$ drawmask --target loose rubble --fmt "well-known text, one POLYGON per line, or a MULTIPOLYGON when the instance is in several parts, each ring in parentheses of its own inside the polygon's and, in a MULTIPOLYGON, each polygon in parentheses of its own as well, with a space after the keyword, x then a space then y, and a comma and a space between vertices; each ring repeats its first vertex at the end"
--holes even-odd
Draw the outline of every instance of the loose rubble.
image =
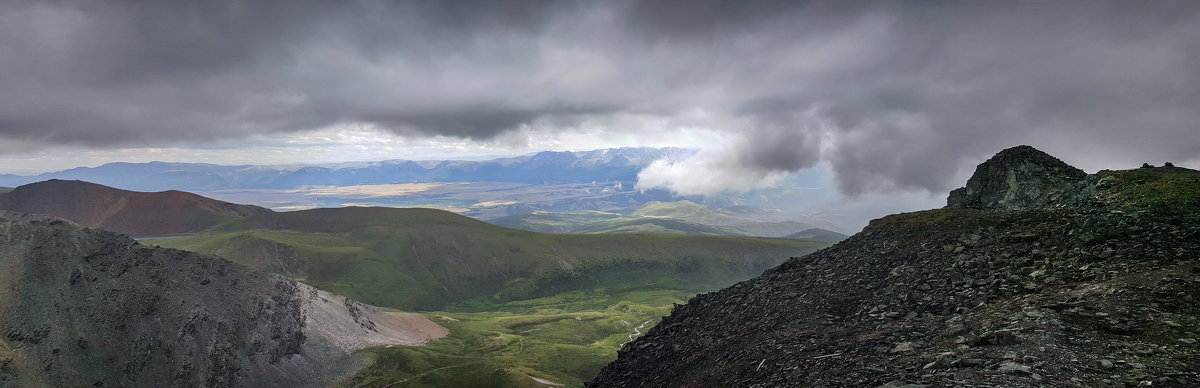
MULTIPOLYGON (((991 185, 993 190, 1022 190, 1023 194, 976 192, 974 198, 1005 198, 1001 201, 951 201, 951 208, 893 215, 876 220, 862 232, 830 248, 788 262, 756 278, 713 293, 699 295, 681 306, 643 337, 625 347, 589 386, 597 387, 826 386, 894 387, 953 386, 980 387, 1076 386, 1081 387, 1200 386, 1200 230, 1200 172, 1178 168, 1151 168, 1062 177, 1044 176, 1036 184, 991 185)), ((1047 174, 1069 170, 1055 164, 1049 169, 1030 159, 999 157, 980 166, 992 180, 1015 182, 999 171, 1019 169, 1047 174)))

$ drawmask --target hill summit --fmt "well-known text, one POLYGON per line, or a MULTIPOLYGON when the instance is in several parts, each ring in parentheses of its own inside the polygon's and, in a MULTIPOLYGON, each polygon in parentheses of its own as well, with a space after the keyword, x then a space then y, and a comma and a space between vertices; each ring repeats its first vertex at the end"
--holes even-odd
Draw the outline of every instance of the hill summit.
POLYGON ((619 357, 588 384, 593 387, 830 386, 879 387, 972 386, 1007 387, 1072 386, 1105 387, 1138 386, 1200 387, 1200 253, 1200 171, 1174 167, 1147 168, 1086 174, 1032 147, 1006 149, 981 165, 966 186, 951 193, 947 208, 887 216, 873 221, 861 232, 832 247, 788 261, 758 277, 712 293, 699 295, 677 308, 657 326, 620 350, 619 357))
POLYGON ((0 209, 20 213, 52 216, 70 221, 81 226, 102 229, 137 237, 173 235, 198 232, 228 220, 272 212, 268 209, 256 206, 229 203, 182 191, 140 192, 123 190, 88 182, 69 180, 49 180, 18 187, 7 193, 0 193, 0 209))
POLYGON ((1057 204, 1074 199, 1081 185, 1088 175, 1083 171, 1067 164, 1052 156, 1030 146, 1023 145, 1004 150, 979 165, 964 187, 952 191, 948 198, 948 208, 1003 209, 1023 209, 1057 204))

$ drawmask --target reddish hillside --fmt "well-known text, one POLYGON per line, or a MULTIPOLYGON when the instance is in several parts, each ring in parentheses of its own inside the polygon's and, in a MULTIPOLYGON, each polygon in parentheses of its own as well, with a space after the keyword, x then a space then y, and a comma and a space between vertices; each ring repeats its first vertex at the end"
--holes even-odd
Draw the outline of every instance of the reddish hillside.
POLYGON ((24 213, 57 216, 83 226, 102 229, 134 236, 159 236, 197 232, 229 219, 271 212, 267 209, 255 206, 228 203, 181 191, 149 192, 134 192, 81 181, 50 180, 21 186, 7 193, 0 193, 0 209, 24 213))

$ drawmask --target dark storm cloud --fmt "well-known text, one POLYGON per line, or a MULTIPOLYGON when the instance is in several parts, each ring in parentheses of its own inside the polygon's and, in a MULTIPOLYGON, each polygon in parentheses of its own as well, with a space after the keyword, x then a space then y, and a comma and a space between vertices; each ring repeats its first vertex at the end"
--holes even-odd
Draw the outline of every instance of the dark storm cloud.
MULTIPOLYGON (((886 2, 870 5, 846 2, 717 1, 512 2, 269 1, 115 2, 4 2, 0 10, 0 141, 107 146, 198 142, 264 133, 313 129, 341 123, 370 123, 399 133, 485 139, 538 122, 572 128, 587 120, 625 114, 678 117, 700 109, 711 121, 694 123, 738 134, 727 151, 696 154, 715 159, 686 165, 728 170, 715 176, 771 178, 824 161, 834 168, 840 188, 847 193, 901 189, 945 190, 962 169, 1001 148, 1027 142, 1080 164, 1196 158, 1200 150, 1200 6, 1194 2, 886 2)), ((669 189, 675 172, 655 181, 669 189)))
MULTIPOLYGON (((477 4, 435 2, 213 1, 127 2, 12 2, 0 5, 0 68, 6 73, 0 83, 5 92, 0 101, 0 134, 10 137, 56 142, 113 145, 213 139, 262 132, 312 129, 341 122, 379 121, 401 131, 440 133, 469 137, 488 136, 545 113, 538 107, 510 106, 487 96, 459 96, 445 89, 478 81, 465 74, 439 70, 445 61, 471 61, 474 54, 509 63, 528 48, 494 46, 487 39, 513 39, 517 47, 525 37, 536 38, 537 25, 548 20, 549 9, 538 2, 481 2, 477 4), (387 75, 391 66, 409 68, 404 74, 387 75), (444 83, 429 84, 431 77, 444 83)), ((469 70, 483 71, 488 60, 472 63, 469 70)))

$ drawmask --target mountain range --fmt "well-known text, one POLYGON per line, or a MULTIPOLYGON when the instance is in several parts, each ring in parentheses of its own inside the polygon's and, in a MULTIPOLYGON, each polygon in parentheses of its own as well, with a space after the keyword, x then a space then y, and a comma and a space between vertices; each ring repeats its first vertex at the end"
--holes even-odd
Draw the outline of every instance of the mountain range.
POLYGON ((675 148, 615 148, 587 151, 548 151, 522 156, 480 161, 447 160, 438 161, 391 160, 375 162, 357 162, 315 165, 264 166, 254 165, 222 165, 199 163, 150 162, 146 163, 110 163, 95 167, 82 167, 30 176, 0 174, 0 186, 15 186, 52 179, 81 180, 129 190, 149 191, 174 190, 197 191, 228 189, 288 189, 303 186, 337 186, 382 184, 404 182, 506 182, 539 184, 552 183, 634 182, 639 171, 655 160, 684 157, 695 151, 675 148))
POLYGON ((438 209, 357 207, 280 211, 220 201, 181 191, 133 192, 87 182, 54 180, 24 185, 0 194, 0 386, 383 386, 400 382, 420 386, 557 386, 561 385, 618 386, 991 386, 1036 387, 1055 382, 1081 386, 1200 386, 1200 262, 1200 171, 1168 166, 1088 174, 1034 148, 1008 148, 980 165, 964 186, 950 193, 946 208, 885 216, 852 237, 783 221, 747 221, 747 216, 764 217, 762 208, 712 208, 692 201, 654 202, 607 212, 534 213, 498 220, 519 227, 577 234, 552 234, 506 228, 438 209), (766 230, 788 238, 718 236, 766 230), (141 243, 113 231, 142 237, 141 243))
MULTIPOLYGON (((19 186, 50 180, 79 180, 125 190, 146 192, 185 191, 232 203, 249 204, 281 211, 326 207, 365 206, 438 208, 485 220, 536 212, 617 212, 655 202, 689 201, 724 211, 747 222, 739 229, 727 224, 705 233, 779 237, 802 229, 792 228, 800 224, 836 230, 844 226, 829 221, 839 219, 837 210, 814 210, 819 202, 832 200, 811 190, 805 191, 814 203, 796 204, 781 200, 789 191, 772 190, 704 196, 680 196, 665 190, 636 188, 637 174, 655 160, 679 160, 694 151, 674 148, 617 148, 586 151, 548 152, 482 161, 417 161, 403 160, 279 166, 221 165, 197 163, 111 163, 95 167, 82 167, 30 176, 0 175, 0 194, 6 186, 19 186)), ((683 225, 657 217, 643 219, 642 226, 630 225, 623 230, 648 232, 693 229, 699 225, 683 225)), ((825 185, 817 173, 787 181, 786 187, 825 185)), ((608 227, 599 226, 585 230, 604 230, 608 227)))
POLYGON ((361 207, 327 208, 277 213, 260 207, 228 203, 181 191, 133 192, 87 182, 52 180, 21 186, 0 196, 0 210, 61 219, 80 226, 102 229, 138 237, 176 236, 154 240, 153 244, 215 254, 255 268, 283 274, 361 301, 397 308, 439 308, 447 304, 498 294, 510 299, 543 296, 570 289, 629 283, 671 285, 677 289, 700 290, 757 274, 785 258, 808 253, 825 244, 794 240, 707 236, 628 235, 550 235, 507 229, 442 210, 361 207), (618 273, 641 273, 634 282, 618 273))
POLYGON ((581 385, 613 357, 620 344, 692 293, 712 290, 755 275, 789 257, 807 254, 830 244, 826 242, 722 236, 644 234, 596 235, 557 235, 507 229, 443 210, 364 207, 327 208, 282 212, 214 200, 186 192, 133 192, 80 181, 51 180, 21 186, 0 196, 0 240, 10 242, 0 248, 0 334, 0 386, 158 385, 259 386, 386 385, 418 376, 429 385, 477 385, 488 379, 517 387, 545 381, 581 385), (544 360, 565 351, 574 356, 548 365, 544 360), (103 229, 141 236, 141 243, 103 229), (462 374, 459 368, 469 365, 478 373, 462 374), (417 315, 391 309, 427 311, 417 315), (154 246, 181 248, 204 255, 154 246), (395 364, 396 356, 412 362, 395 364))

